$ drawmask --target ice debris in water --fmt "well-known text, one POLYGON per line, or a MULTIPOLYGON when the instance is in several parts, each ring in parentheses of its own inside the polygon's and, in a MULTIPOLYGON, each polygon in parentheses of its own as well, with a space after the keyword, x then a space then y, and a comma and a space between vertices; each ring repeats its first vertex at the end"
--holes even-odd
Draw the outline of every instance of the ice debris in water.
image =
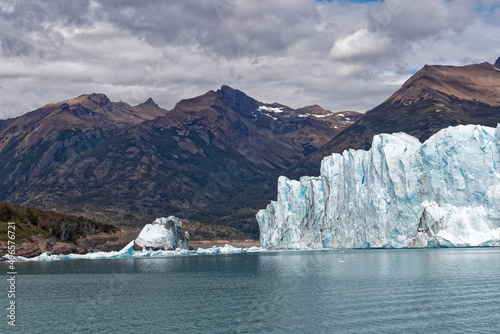
MULTIPOLYGON (((192 256, 218 254, 231 254, 257 252, 263 251, 260 247, 239 248, 227 244, 223 247, 214 247, 206 249, 202 248, 195 250, 178 249, 174 250, 141 250, 137 251, 133 249, 134 241, 132 241, 120 251, 106 252, 98 252, 82 254, 56 255, 46 252, 36 257, 28 258, 20 256, 14 257, 15 261, 22 262, 29 262, 34 261, 38 262, 83 259, 112 259, 135 258, 159 258, 179 256, 192 256)), ((9 260, 10 256, 7 255, 4 257, 9 260)))

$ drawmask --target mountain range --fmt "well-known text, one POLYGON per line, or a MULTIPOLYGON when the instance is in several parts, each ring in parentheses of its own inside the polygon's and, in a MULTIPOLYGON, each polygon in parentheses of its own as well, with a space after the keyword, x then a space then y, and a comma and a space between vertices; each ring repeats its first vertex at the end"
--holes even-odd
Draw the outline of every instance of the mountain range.
POLYGON ((160 215, 176 215, 210 223, 233 210, 246 217, 232 224, 255 236, 257 227, 252 222, 254 210, 244 203, 228 208, 223 206, 251 185, 261 183, 277 173, 282 172, 318 149, 346 127, 356 122, 363 115, 352 111, 333 113, 316 105, 295 109, 276 103, 269 104, 260 102, 239 91, 223 85, 219 90, 181 101, 170 112, 161 108, 151 99, 135 107, 122 102, 113 103, 103 94, 82 95, 77 98, 45 106, 16 118, 0 121, 0 159, 4 164, 1 169, 0 198, 13 203, 91 217, 101 221, 130 225, 141 225, 160 215))
POLYGON ((0 121, 0 200, 41 209, 54 209, 63 213, 83 215, 103 222, 139 227, 159 216, 174 215, 203 223, 228 225, 252 236, 259 234, 254 213, 276 196, 276 180, 280 174, 296 178, 303 175, 319 175, 320 162, 325 156, 348 149, 366 149, 370 147, 373 136, 380 133, 405 132, 423 141, 443 128, 460 124, 478 124, 493 126, 500 122, 500 65, 484 63, 464 66, 425 66, 404 83, 402 87, 380 105, 364 114, 352 111, 333 113, 317 105, 294 109, 282 104, 260 102, 240 91, 224 85, 218 91, 210 91, 198 97, 182 100, 171 110, 162 109, 151 99, 136 106, 121 102, 111 102, 104 94, 89 94, 65 101, 44 106, 19 117, 0 121))

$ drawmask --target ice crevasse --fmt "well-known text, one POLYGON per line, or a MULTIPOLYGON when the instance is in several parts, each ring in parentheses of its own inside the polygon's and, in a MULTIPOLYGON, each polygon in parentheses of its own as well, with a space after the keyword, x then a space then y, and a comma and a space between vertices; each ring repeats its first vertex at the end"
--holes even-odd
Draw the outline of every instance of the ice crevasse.
POLYGON ((371 150, 348 150, 340 154, 333 154, 322 160, 320 177, 301 177, 299 181, 280 176, 278 183, 278 199, 257 213, 261 247, 272 248, 380 248, 435 247, 500 246, 500 123, 497 128, 475 125, 451 127, 441 130, 422 144, 415 138, 405 133, 381 134, 374 137, 371 150))

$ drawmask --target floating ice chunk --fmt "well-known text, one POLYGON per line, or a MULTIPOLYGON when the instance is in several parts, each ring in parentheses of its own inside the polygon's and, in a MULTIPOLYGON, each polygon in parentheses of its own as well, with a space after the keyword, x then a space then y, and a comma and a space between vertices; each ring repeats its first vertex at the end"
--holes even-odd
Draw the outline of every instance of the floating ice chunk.
POLYGON ((242 248, 238 248, 230 245, 229 244, 225 244, 225 246, 220 248, 220 253, 224 254, 237 253, 242 253, 242 248))
POLYGON ((197 251, 198 254, 216 254, 220 253, 220 248, 218 247, 214 246, 211 248, 198 248, 197 251))
POLYGON ((253 253, 258 252, 262 252, 264 249, 260 247, 254 246, 247 248, 243 248, 243 252, 253 253))
POLYGON ((135 240, 135 245, 140 248, 144 248, 161 249, 165 250, 178 248, 185 249, 189 249, 189 235, 187 231, 184 236, 182 232, 182 224, 181 220, 173 216, 166 218, 158 218, 153 223, 145 225, 141 232, 135 240))

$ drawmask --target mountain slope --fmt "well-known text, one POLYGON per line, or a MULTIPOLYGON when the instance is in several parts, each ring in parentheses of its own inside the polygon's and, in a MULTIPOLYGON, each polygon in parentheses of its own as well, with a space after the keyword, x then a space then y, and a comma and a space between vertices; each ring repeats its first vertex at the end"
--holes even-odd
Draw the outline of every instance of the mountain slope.
POLYGON ((165 114, 166 110, 160 108, 152 102, 133 107, 123 102, 113 103, 103 94, 82 95, 77 98, 53 104, 49 104, 19 117, 0 121, 0 177, 2 181, 0 188, 0 198, 6 198, 19 187, 34 182, 46 171, 52 168, 56 168, 66 161, 94 147, 102 141, 118 134, 143 121, 165 114))
POLYGON ((25 149, 29 149, 41 138, 48 140, 53 140, 59 136, 61 132, 70 129, 74 131, 79 130, 83 132, 94 129, 101 129, 111 132, 121 131, 131 126, 156 117, 165 114, 166 110, 159 108, 151 99, 137 106, 133 107, 123 102, 113 103, 103 94, 86 94, 74 99, 47 105, 14 119, 0 120, 0 150, 7 146, 11 140, 18 140, 25 149), (23 134, 23 138, 17 137, 23 134))
POLYGON ((486 63, 463 66, 431 66, 427 65, 410 78, 406 83, 387 100, 377 107, 369 111, 358 121, 346 129, 323 147, 287 172, 287 176, 295 178, 305 175, 319 175, 319 168, 322 158, 333 153, 340 153, 347 149, 368 149, 371 145, 373 136, 382 133, 404 132, 416 137, 423 142, 442 128, 464 124, 478 124, 496 127, 500 120, 500 70, 498 66, 486 63))
MULTIPOLYGON (((154 114, 146 120, 130 118, 134 122, 120 123, 125 117, 115 120, 116 127, 105 128, 108 132, 87 145, 84 150, 68 150, 65 144, 78 140, 82 126, 78 127, 74 109, 65 124, 58 121, 60 116, 54 117, 61 125, 51 131, 57 133, 38 146, 41 158, 32 160, 30 170, 39 168, 39 172, 17 182, 22 176, 17 169, 11 169, 13 179, 0 187, 2 197, 11 202, 45 209, 56 208, 61 212, 80 214, 101 220, 130 224, 142 224, 160 215, 174 214, 183 218, 193 218, 204 223, 216 223, 220 217, 236 213, 240 216, 231 223, 250 233, 257 233, 253 218, 254 209, 248 210, 245 202, 229 205, 230 200, 254 184, 261 183, 275 173, 286 169, 320 147, 359 117, 359 113, 349 112, 334 114, 315 105, 297 110, 276 103, 268 104, 257 101, 242 92, 223 85, 219 91, 210 91, 201 96, 180 101, 173 110, 153 119, 154 114)), ((130 108, 121 102, 115 104, 99 98, 92 108, 85 107, 87 112, 106 114, 110 109, 120 116, 121 107, 127 111, 139 111, 158 110, 152 101, 130 108)), ((55 107, 47 107, 35 113, 39 119, 47 119, 56 110, 65 110, 62 102, 55 107)), ((36 147, 30 147, 16 158, 7 159, 9 165, 28 161, 30 152, 37 152, 36 147)), ((85 125, 86 133, 103 132, 99 126, 107 122, 101 121, 96 124, 85 125)), ((18 151, 20 141, 11 141, 8 145, 18 151)), ((22 138, 31 135, 34 131, 27 131, 22 138)))

